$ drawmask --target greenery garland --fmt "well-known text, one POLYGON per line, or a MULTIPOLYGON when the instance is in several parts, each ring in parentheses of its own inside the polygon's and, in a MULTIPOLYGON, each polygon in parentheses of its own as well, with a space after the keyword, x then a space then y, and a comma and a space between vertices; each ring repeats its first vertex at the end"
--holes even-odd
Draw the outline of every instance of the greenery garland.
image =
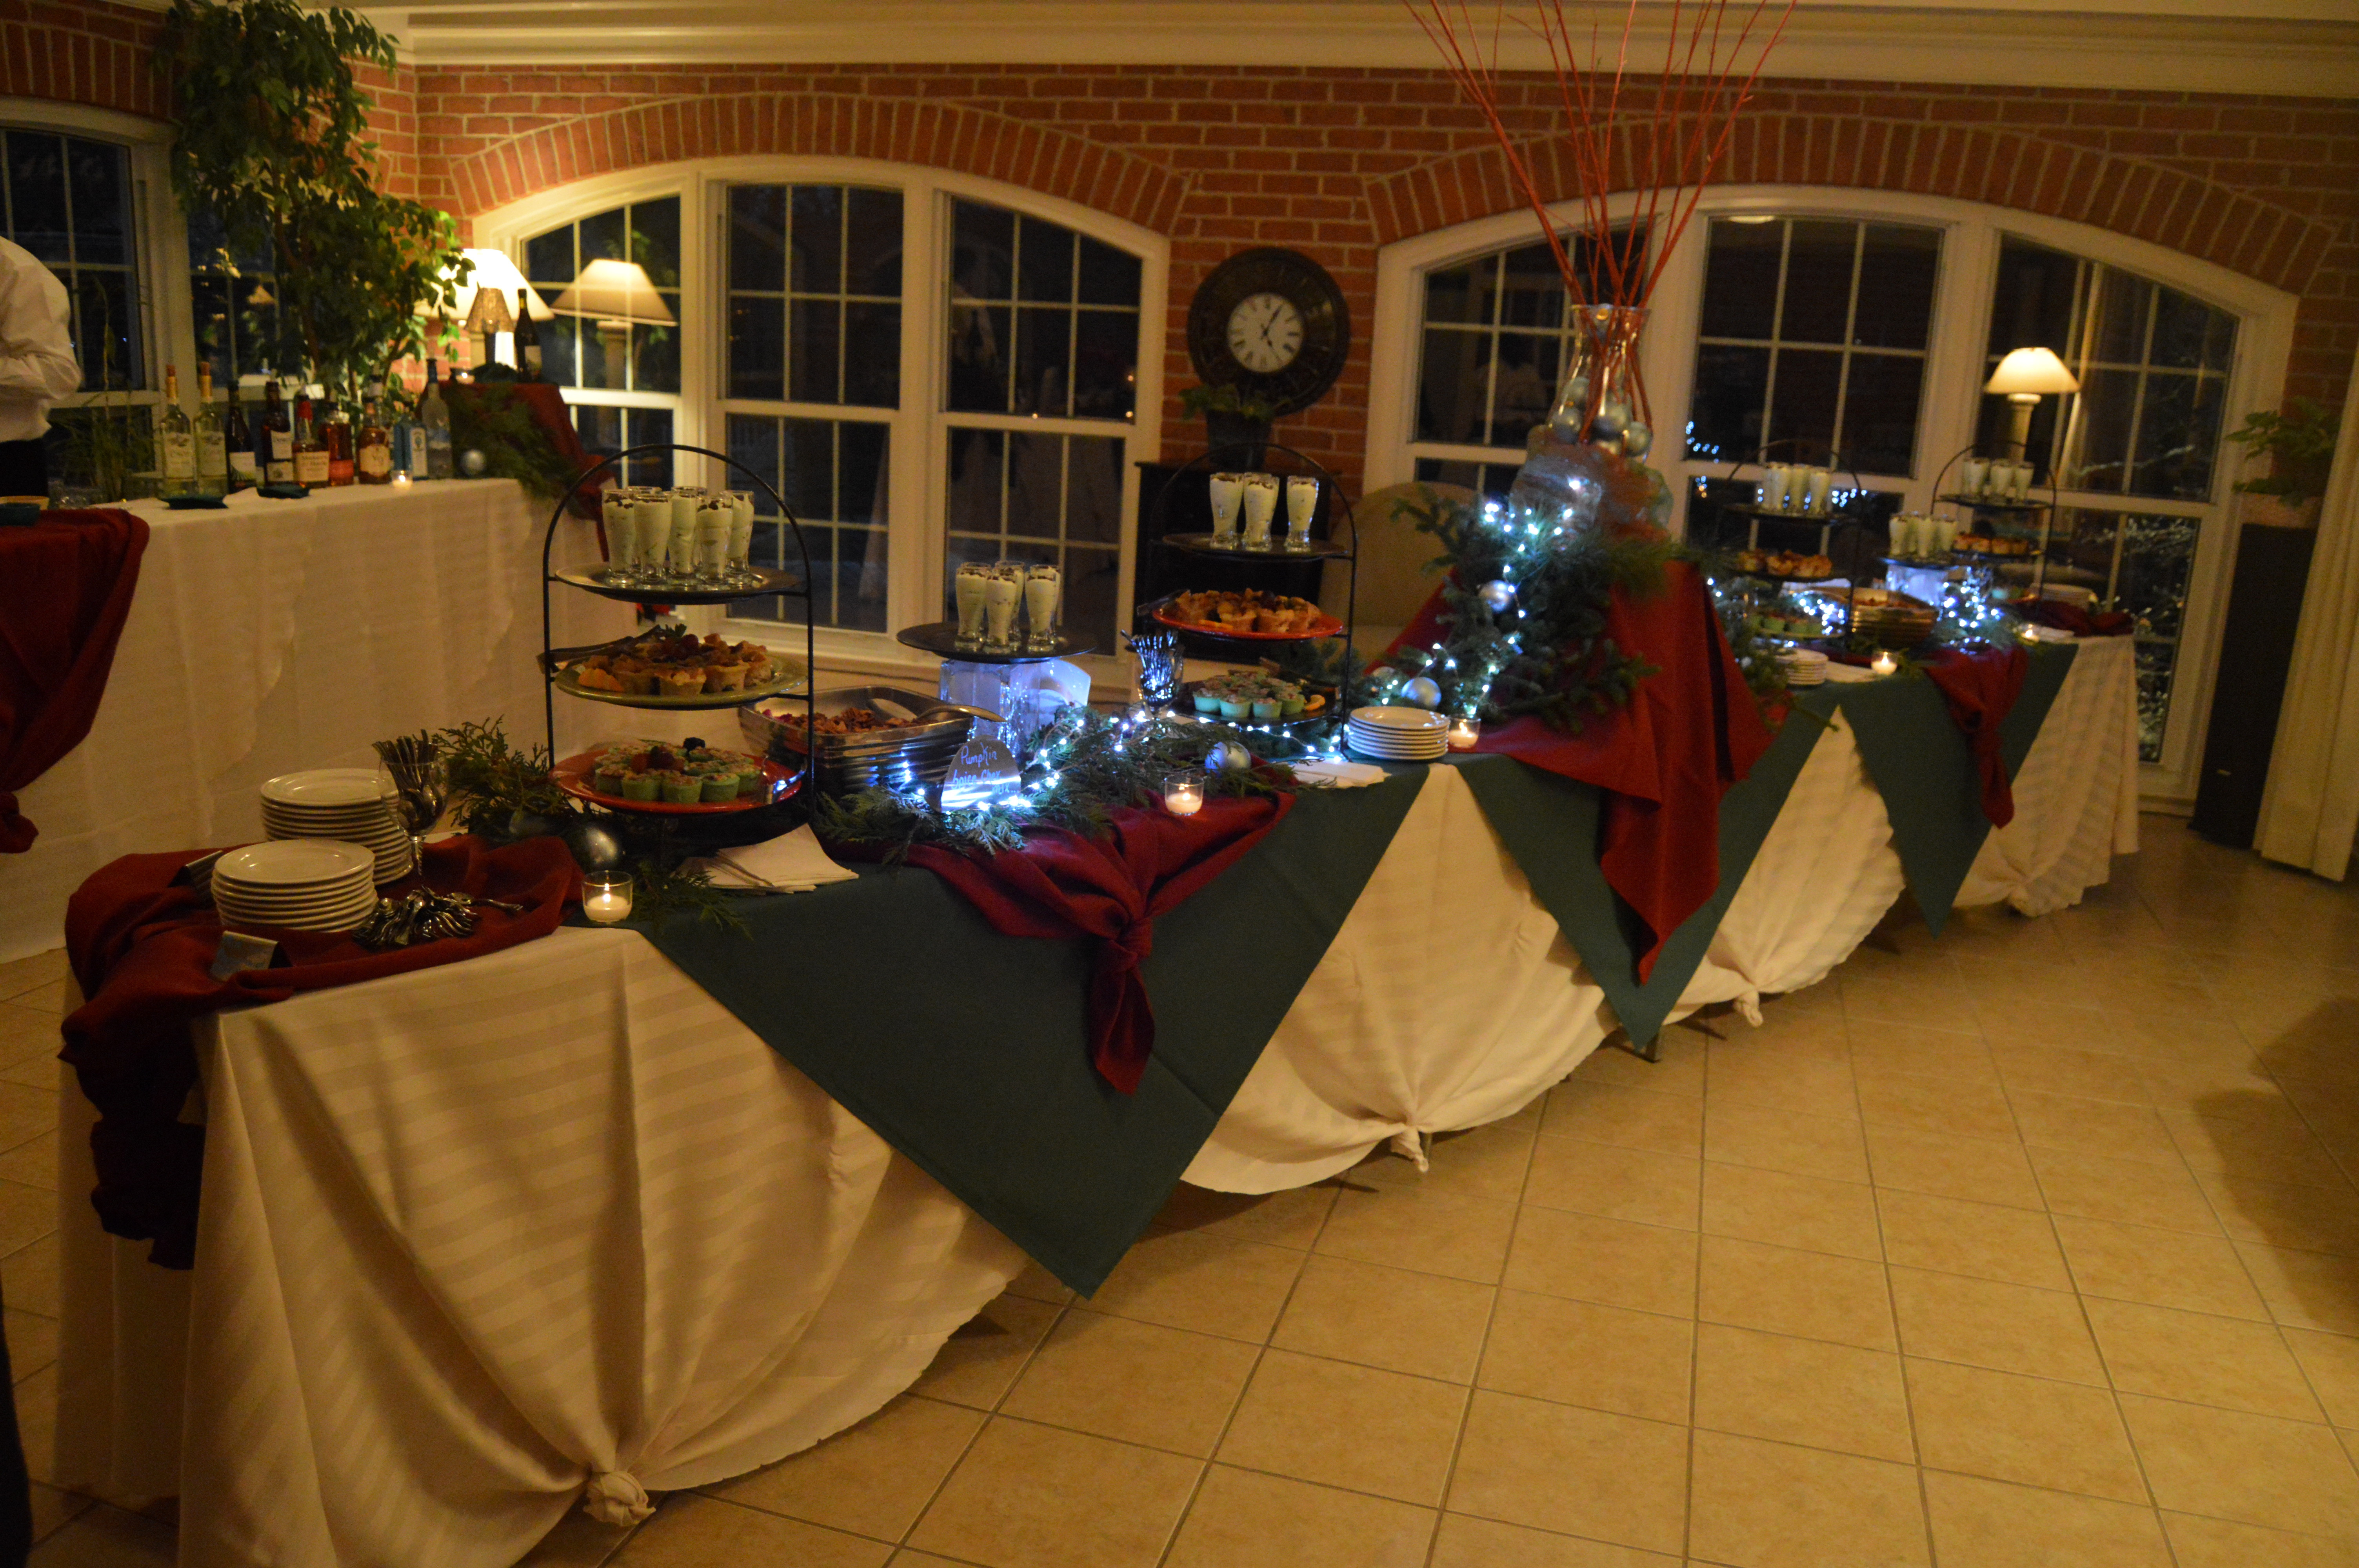
POLYGON ((481 450, 486 462, 481 477, 515 479, 547 503, 566 492, 577 467, 563 455, 510 383, 479 382, 447 397, 454 451, 481 450))

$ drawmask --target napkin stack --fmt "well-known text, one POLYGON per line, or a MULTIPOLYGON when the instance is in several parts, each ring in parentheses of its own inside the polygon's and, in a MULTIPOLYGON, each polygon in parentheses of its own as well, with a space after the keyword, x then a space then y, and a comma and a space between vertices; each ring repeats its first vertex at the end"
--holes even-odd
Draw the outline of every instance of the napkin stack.
POLYGON ((718 851, 713 857, 694 862, 706 871, 715 888, 782 892, 808 892, 822 884, 856 880, 857 872, 832 862, 807 824, 788 833, 761 843, 718 851))
POLYGON ((1383 782, 1387 775, 1384 769, 1375 765, 1341 761, 1300 762, 1288 764, 1299 779, 1327 787, 1343 788, 1366 786, 1383 782))

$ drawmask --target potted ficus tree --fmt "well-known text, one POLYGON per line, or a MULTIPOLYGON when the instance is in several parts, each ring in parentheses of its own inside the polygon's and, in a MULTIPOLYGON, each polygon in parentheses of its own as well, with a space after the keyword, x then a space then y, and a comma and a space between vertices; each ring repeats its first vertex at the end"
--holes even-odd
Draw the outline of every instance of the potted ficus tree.
POLYGON ((384 192, 377 147, 364 136, 370 101, 354 79, 355 61, 393 69, 395 43, 350 11, 306 9, 293 0, 172 0, 155 60, 169 82, 175 135, 168 162, 175 191, 190 212, 212 214, 231 254, 268 255, 278 305, 275 362, 282 370, 308 364, 313 376, 342 394, 382 378, 391 362, 420 346, 420 307, 446 311, 465 266, 452 218, 436 209, 384 192))
POLYGON ((2245 449, 2247 460, 2266 457, 2271 460, 2271 470, 2264 476, 2238 481, 2233 487, 2238 492, 2266 498, 2265 502, 2247 509, 2244 520, 2282 526, 2315 526, 2318 507, 2328 484, 2337 441, 2334 412, 2314 400, 2299 396, 2290 400, 2290 412, 2255 411, 2226 438, 2245 449))

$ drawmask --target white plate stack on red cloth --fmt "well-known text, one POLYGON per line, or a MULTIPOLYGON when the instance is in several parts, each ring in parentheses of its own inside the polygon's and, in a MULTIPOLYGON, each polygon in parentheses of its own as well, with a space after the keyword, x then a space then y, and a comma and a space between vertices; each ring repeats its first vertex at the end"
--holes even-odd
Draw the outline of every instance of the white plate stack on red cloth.
POLYGON ((1447 751, 1447 719, 1440 714, 1412 707, 1377 706, 1356 708, 1347 721, 1347 741, 1353 751, 1368 757, 1388 762, 1429 762, 1440 759, 1447 751))
POLYGON ((410 838, 395 808, 396 794, 390 780, 379 770, 365 768, 331 768, 277 776, 261 786, 261 809, 266 834, 273 841, 314 838, 360 845, 375 852, 375 883, 386 884, 409 872, 412 859, 410 838))
POLYGON ((215 862, 211 874, 211 892, 223 925, 232 929, 273 926, 323 932, 349 931, 358 925, 378 903, 374 878, 376 857, 367 847, 309 838, 262 843, 226 852, 215 862))
POLYGON ((1813 687, 1826 682, 1829 659, 1824 653, 1807 649, 1792 649, 1778 654, 1789 687, 1813 687))

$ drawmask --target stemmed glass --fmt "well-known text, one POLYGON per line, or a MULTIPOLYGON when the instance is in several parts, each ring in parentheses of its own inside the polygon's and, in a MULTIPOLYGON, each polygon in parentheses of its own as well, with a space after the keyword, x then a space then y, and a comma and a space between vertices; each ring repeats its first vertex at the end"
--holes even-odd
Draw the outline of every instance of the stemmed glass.
POLYGON ((414 873, 423 877, 423 836, 439 821, 449 799, 448 772, 437 740, 427 731, 373 743, 397 790, 396 809, 410 836, 414 873))

